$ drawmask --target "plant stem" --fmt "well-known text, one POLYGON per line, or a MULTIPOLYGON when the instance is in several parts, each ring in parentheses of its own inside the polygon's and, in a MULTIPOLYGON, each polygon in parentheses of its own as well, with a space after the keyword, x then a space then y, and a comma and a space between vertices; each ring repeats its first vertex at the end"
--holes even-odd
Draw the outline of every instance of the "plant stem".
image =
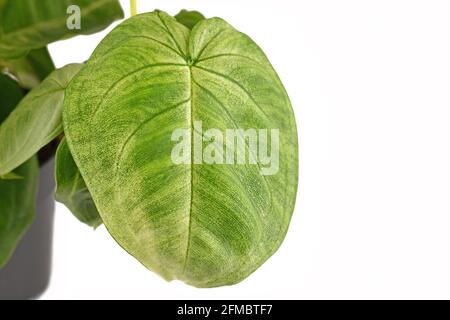
POLYGON ((136 1, 138 0, 130 0, 130 8, 131 16, 133 16, 137 14, 137 5, 136 1))

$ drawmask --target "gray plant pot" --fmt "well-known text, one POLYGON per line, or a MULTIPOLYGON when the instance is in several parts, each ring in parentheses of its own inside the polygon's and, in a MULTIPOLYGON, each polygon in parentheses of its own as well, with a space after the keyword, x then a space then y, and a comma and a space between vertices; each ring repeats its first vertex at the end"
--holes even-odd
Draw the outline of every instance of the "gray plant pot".
POLYGON ((51 267, 51 258, 54 214, 54 191, 55 187, 54 172, 54 159, 48 161, 42 166, 40 171, 39 188, 37 203, 36 217, 32 225, 19 244, 10 261, 0 271, 0 299, 29 299, 36 298, 44 292, 49 284, 51 267))

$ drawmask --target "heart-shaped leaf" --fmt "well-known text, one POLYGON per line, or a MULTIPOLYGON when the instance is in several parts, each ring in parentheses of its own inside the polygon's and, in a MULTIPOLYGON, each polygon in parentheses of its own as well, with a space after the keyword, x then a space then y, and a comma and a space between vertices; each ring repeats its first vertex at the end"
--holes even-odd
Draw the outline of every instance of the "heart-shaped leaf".
POLYGON ((92 195, 105 225, 116 241, 146 266, 167 279, 179 279, 197 287, 209 287, 233 284, 247 277, 275 252, 283 240, 293 211, 296 196, 298 167, 296 123, 288 97, 276 73, 260 48, 247 36, 237 31, 223 20, 216 18, 201 21, 191 30, 162 11, 134 16, 114 29, 99 45, 84 69, 76 76, 67 89, 63 119, 66 138, 73 156, 92 195), (255 154, 252 133, 272 133, 271 145, 264 145, 255 154), (223 144, 227 130, 237 136, 227 138, 227 157, 224 163, 223 144), (267 153, 280 157, 267 161, 267 153), (242 141, 232 150, 235 141, 242 141), (272 171, 267 167, 278 164, 272 171))
POLYGON ((95 228, 102 224, 102 222, 89 191, 73 159, 65 139, 63 139, 58 148, 56 155, 56 174, 57 188, 55 196, 56 200, 66 205, 69 210, 82 222, 95 228))
POLYGON ((27 54, 30 50, 44 47, 55 41, 72 37, 78 35, 85 35, 97 32, 105 28, 114 21, 123 17, 123 13, 118 0, 5 0, 1 0, 0 5, 0 58, 18 58, 27 54))
POLYGON ((0 176, 8 173, 32 157, 35 153, 61 133, 63 129, 61 116, 65 92, 66 87, 76 73, 82 68, 83 64, 71 64, 63 68, 56 70, 39 85, 29 92, 9 116, 0 126, 0 176))

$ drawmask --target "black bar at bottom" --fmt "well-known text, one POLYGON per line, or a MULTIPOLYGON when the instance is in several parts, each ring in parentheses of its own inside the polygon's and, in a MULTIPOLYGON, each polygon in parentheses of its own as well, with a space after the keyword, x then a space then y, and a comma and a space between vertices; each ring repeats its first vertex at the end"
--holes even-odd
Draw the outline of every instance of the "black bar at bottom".
MULTIPOLYGON (((35 314, 42 312, 49 313, 44 309, 51 308, 50 311, 61 310, 61 315, 68 315, 83 319, 98 316, 102 319, 109 315, 122 319, 131 319, 136 316, 142 319, 287 319, 334 319, 338 317, 346 319, 378 319, 383 320, 388 317, 403 319, 407 316, 420 317, 431 319, 435 313, 440 318, 445 315, 449 305, 448 301, 385 301, 381 300, 375 301, 364 300, 358 301, 345 300, 341 301, 330 300, 324 301, 308 300, 304 301, 292 300, 218 300, 201 301, 190 300, 153 300, 149 301, 56 301, 62 307, 54 310, 53 301, 30 301, 34 305, 28 308, 35 314)), ((0 310, 10 310, 16 313, 20 310, 21 301, 0 301, 0 310)))

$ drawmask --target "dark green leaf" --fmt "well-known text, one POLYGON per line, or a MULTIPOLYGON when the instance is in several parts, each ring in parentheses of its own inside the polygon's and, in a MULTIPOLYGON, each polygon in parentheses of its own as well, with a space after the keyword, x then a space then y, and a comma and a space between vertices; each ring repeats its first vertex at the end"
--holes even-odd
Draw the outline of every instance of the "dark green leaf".
MULTIPOLYGON (((160 11, 133 17, 120 25, 102 41, 85 67, 69 85, 64 106, 64 127, 68 145, 95 202, 104 223, 116 241, 147 267, 169 280, 179 279, 197 287, 212 287, 237 283, 254 271, 275 252, 284 239, 293 210, 296 196, 298 171, 297 131, 293 112, 284 87, 261 49, 249 38, 218 18, 203 20, 191 31, 172 17, 160 11), (196 121, 202 121, 204 130, 215 128, 220 131, 253 128, 258 129, 279 130, 279 170, 272 175, 261 175, 267 165, 258 157, 257 163, 231 164, 196 164, 197 157, 193 151, 193 129, 196 121), (189 130, 187 164, 177 164, 170 158, 175 146, 171 135, 178 129, 189 130)), ((248 143, 237 147, 254 160, 255 156, 248 143)))
POLYGON ((8 60, 4 59, 0 59, 0 67, 8 73, 13 75, 17 79, 22 87, 27 89, 31 89, 38 85, 43 80, 55 69, 54 65, 47 48, 40 48, 42 49, 31 50, 27 56, 17 59, 8 60))
POLYGON ((19 241, 32 222, 34 217, 37 190, 38 168, 38 162, 35 156, 16 169, 15 173, 24 179, 6 180, 0 179, 0 269, 7 262, 19 241))
POLYGON ((204 15, 197 11, 193 11, 181 10, 175 17, 177 21, 181 23, 190 29, 191 29, 200 21, 205 19, 204 15))
POLYGON ((10 172, 30 158, 37 152, 61 133, 63 129, 61 116, 66 87, 76 73, 82 68, 83 64, 71 64, 55 71, 38 86, 33 89, 19 104, 9 116, 0 126, 0 176, 10 172))
POLYGON ((56 200, 66 205, 69 210, 82 222, 90 226, 95 228, 102 224, 102 221, 87 187, 73 159, 65 139, 60 142, 56 156, 56 174, 57 188, 55 196, 56 200))
POLYGON ((105 28, 114 21, 123 17, 123 13, 118 0, 0 0, 0 58, 18 58, 27 54, 30 50, 44 47, 55 41, 72 37, 78 35, 83 35, 95 33, 105 28), (70 5, 76 5, 80 8, 81 16, 81 28, 72 30, 67 27, 67 20, 71 21, 71 12, 67 13, 70 5))
POLYGON ((0 73, 0 125, 2 124, 3 120, 7 118, 8 116, 14 109, 23 97, 23 92, 16 82, 6 75, 0 73))
MULTIPOLYGON (((22 165, 13 172, 7 173, 0 177, 0 268, 6 263, 13 252, 18 242, 33 220, 37 189, 38 167, 37 158, 34 157, 22 165)), ((16 82, 4 75, 0 73, 0 124, 11 112, 19 102, 23 96, 22 91, 16 82)))

